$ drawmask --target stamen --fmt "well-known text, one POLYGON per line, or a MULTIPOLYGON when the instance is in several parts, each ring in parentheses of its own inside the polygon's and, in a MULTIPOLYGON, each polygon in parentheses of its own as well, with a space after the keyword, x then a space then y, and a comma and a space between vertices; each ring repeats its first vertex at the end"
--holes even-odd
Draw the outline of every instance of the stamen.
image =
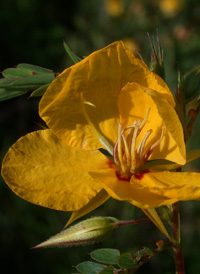
POLYGON ((118 147, 117 145, 118 157, 121 164, 122 158, 122 154, 121 139, 121 127, 122 127, 121 123, 119 123, 118 130, 118 147))
POLYGON ((133 124, 130 126, 127 127, 122 131, 125 132, 125 130, 129 129, 127 136, 126 140, 127 138, 127 144, 130 151, 131 147, 131 143, 133 131, 136 127, 137 123, 136 119, 133 124))
POLYGON ((149 116, 149 115, 151 108, 150 106, 147 110, 146 114, 143 121, 141 123, 139 127, 140 131, 141 131, 141 130, 144 126, 146 123, 149 116))
POLYGON ((82 102, 86 105, 93 106, 91 107, 96 107, 94 104, 88 101, 87 101, 82 102))
MULTIPOLYGON (((136 164, 136 153, 135 149, 136 143, 136 139, 139 134, 146 123, 148 119, 151 108, 150 106, 147 110, 146 114, 143 120, 136 121, 135 128, 132 138, 131 145, 131 167, 130 171, 133 173, 135 172, 136 164)), ((141 149, 142 149, 141 153, 142 153, 144 145, 148 137, 148 134, 151 135, 148 133, 146 137, 143 141, 145 141, 144 142, 143 146, 141 143, 141 149)))
POLYGON ((117 165, 121 164, 119 162, 117 150, 118 144, 118 138, 114 146, 113 152, 113 156, 115 164, 117 165))
POLYGON ((136 165, 136 161, 135 156, 136 156, 135 154, 135 150, 136 138, 138 133, 139 127, 136 127, 133 134, 131 146, 131 167, 130 171, 133 173, 134 173, 136 165))
POLYGON ((86 105, 88 105, 94 107, 96 106, 90 102, 86 101, 85 100, 83 96, 83 92, 81 92, 81 101, 82 109, 84 116, 86 120, 93 130, 97 137, 101 143, 112 156, 113 156, 113 148, 111 144, 104 138, 104 136, 99 133, 90 119, 86 111, 85 106, 86 105))
POLYGON ((150 135, 153 131, 152 129, 151 129, 147 131, 143 139, 139 145, 137 149, 137 154, 138 154, 141 159, 142 157, 142 155, 144 147, 145 144, 150 135))
POLYGON ((123 140, 125 149, 125 153, 126 157, 127 167, 130 168, 130 164, 131 158, 130 153, 126 139, 124 135, 122 134, 121 133, 123 140))
POLYGON ((147 161, 149 157, 157 146, 159 145, 163 138, 165 129, 165 125, 164 127, 163 125, 161 135, 159 139, 153 144, 145 154, 144 157, 145 162, 147 161))
POLYGON ((122 125, 123 124, 119 123, 118 132, 118 147, 117 145, 118 156, 121 166, 122 171, 125 173, 127 170, 127 168, 124 162, 122 150, 122 136, 121 131, 122 125))

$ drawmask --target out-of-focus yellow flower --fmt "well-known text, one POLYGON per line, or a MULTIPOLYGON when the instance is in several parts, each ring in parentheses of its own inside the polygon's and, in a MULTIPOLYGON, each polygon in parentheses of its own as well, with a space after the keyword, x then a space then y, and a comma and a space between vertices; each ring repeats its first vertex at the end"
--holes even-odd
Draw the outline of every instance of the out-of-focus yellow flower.
POLYGON ((181 0, 163 0, 159 1, 159 7, 162 13, 167 17, 175 17, 180 11, 183 7, 183 1, 181 0))
POLYGON ((124 7, 124 2, 121 0, 104 0, 106 12, 111 16, 116 17, 120 16, 124 13, 125 5, 124 7))
MULTIPOLYGON (((121 201, 126 201, 143 209, 149 209, 171 204, 177 201, 200 199, 200 177, 199 173, 177 172, 169 172, 186 163, 185 146, 182 127, 174 108, 175 104, 173 96, 164 81, 148 69, 144 62, 137 58, 126 48, 122 42, 116 42, 104 48, 93 53, 80 62, 62 72, 51 84, 40 102, 40 115, 46 122, 50 129, 33 132, 23 137, 11 147, 4 159, 2 169, 2 175, 9 186, 16 194, 29 201, 44 206, 60 210, 88 212, 106 201, 110 196, 121 201), (97 149, 103 149, 104 154, 97 149)), ((188 157, 188 162, 200 155, 197 151, 188 157)))

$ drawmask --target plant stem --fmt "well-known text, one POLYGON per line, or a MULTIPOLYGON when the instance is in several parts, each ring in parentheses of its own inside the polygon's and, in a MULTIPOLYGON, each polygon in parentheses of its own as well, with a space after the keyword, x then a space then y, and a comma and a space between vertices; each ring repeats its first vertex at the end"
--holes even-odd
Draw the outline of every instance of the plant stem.
POLYGON ((151 222, 150 221, 149 219, 140 219, 138 220, 131 220, 127 221, 125 220, 121 220, 118 222, 114 224, 114 228, 116 228, 120 226, 129 225, 133 225, 141 223, 151 222))
POLYGON ((173 204, 173 213, 172 226, 174 241, 174 249, 173 247, 174 253, 174 257, 176 265, 176 274, 184 274, 184 264, 182 248, 181 241, 181 236, 180 223, 180 219, 179 206, 178 202, 173 204))

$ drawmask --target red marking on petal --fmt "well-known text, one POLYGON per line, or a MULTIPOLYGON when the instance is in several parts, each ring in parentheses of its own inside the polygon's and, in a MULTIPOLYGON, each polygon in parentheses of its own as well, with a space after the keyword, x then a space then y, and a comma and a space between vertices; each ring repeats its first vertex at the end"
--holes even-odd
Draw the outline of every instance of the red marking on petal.
POLYGON ((106 163, 107 163, 109 168, 117 169, 116 168, 116 167, 115 163, 111 161, 108 159, 107 158, 106 163))
POLYGON ((121 181, 126 181, 130 182, 130 180, 131 176, 128 175, 121 172, 118 168, 115 163, 107 159, 106 162, 107 163, 109 168, 111 168, 115 170, 115 174, 118 180, 121 181))
POLYGON ((141 180, 142 180, 145 174, 150 173, 150 170, 148 169, 146 169, 141 171, 137 173, 136 173, 133 175, 136 179, 141 180))
POLYGON ((119 181, 125 181, 130 182, 130 177, 126 174, 120 174, 119 172, 115 171, 116 176, 119 181))

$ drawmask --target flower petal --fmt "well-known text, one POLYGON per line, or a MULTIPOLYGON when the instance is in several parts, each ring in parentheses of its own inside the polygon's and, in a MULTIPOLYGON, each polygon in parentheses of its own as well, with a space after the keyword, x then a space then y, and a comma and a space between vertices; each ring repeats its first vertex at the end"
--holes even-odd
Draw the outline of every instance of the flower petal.
POLYGON ((157 92, 153 90, 141 88, 140 86, 134 83, 129 83, 122 89, 119 98, 120 120, 124 128, 133 124, 134 121, 144 120, 146 114, 149 107, 151 107, 147 122, 143 128, 143 129, 137 138, 136 145, 136 149, 144 138, 147 131, 152 129, 152 133, 145 143, 144 152, 152 145, 158 141, 162 133, 163 126, 165 126, 164 136, 163 136, 162 140, 156 149, 152 153, 149 159, 151 160, 156 159, 164 159, 175 162, 182 165, 185 163, 185 148, 183 132, 181 124, 175 111, 173 107, 166 101, 164 97, 157 92))
MULTIPOLYGON (((96 172, 91 172, 91 177, 92 175, 96 179, 98 183, 102 185, 102 186, 111 197, 117 200, 130 202, 132 204, 139 207, 140 208, 153 208, 157 207, 157 204, 160 204, 165 198, 162 194, 152 193, 149 189, 145 188, 138 189, 134 187, 134 183, 130 183, 129 181, 122 180, 118 180, 118 179, 115 175, 115 171, 112 169, 108 170, 104 170, 96 172)), ((145 174, 146 177, 149 174, 145 174)))
POLYGON ((174 203, 178 201, 196 200, 200 200, 200 173, 178 172, 171 172, 167 171, 159 172, 151 172, 142 174, 140 179, 139 177, 133 175, 130 182, 123 180, 118 180, 114 173, 114 170, 110 169, 110 173, 108 170, 104 170, 96 172, 92 172, 91 176, 96 177, 97 180, 112 198, 122 201, 127 201, 132 204, 140 208, 148 209, 149 208, 154 208, 174 203))
MULTIPOLYGON (((165 136, 164 137, 169 139, 164 141, 166 142, 161 142, 161 146, 162 145, 160 149, 164 151, 168 141, 168 149, 167 154, 165 158, 166 159, 173 162, 184 165, 186 162, 186 152, 185 147, 184 136, 182 126, 174 108, 166 102, 166 100, 162 97, 155 91, 154 90, 146 89, 145 92, 152 98, 155 103, 157 107, 158 112, 161 118, 162 118, 169 133, 169 137, 165 136)), ((155 157, 152 152, 152 159, 155 159, 155 157)))
POLYGON ((123 42, 115 42, 105 48, 95 52, 90 55, 82 61, 67 69, 57 77, 49 87, 40 102, 40 114, 49 127, 55 134, 69 145, 79 149, 90 149, 94 150, 103 147, 99 141, 92 128, 89 124, 84 113, 86 112, 94 128, 101 134, 113 145, 117 138, 118 124, 119 120, 118 105, 117 103, 120 90, 129 82, 136 82, 142 86, 154 89, 161 93, 174 105, 173 97, 166 85, 160 78, 150 71, 142 61, 134 57, 132 53, 124 47, 123 42), (89 102, 91 105, 84 104, 84 102, 89 102))
POLYGON ((136 201, 132 200, 132 203, 140 207, 144 207, 148 206, 153 207, 157 207, 174 203, 178 201, 196 200, 200 200, 200 173, 180 172, 174 172, 165 171, 161 172, 152 172, 145 174, 141 180, 136 179, 133 175, 131 185, 135 193, 140 197, 144 193, 148 193, 148 198, 145 202, 137 198, 136 201), (156 195, 160 199, 155 199, 156 195))
POLYGON ((3 161, 2 170, 2 176, 10 188, 19 196, 26 200, 39 205, 54 209, 68 211, 78 210, 83 207, 100 192, 102 188, 88 173, 92 170, 97 170, 107 168, 106 157, 98 151, 86 152, 78 151, 68 146, 54 135, 48 130, 41 130, 29 134, 21 138, 10 148, 3 161))
POLYGON ((155 225, 166 237, 170 239, 170 237, 161 219, 156 210, 157 209, 151 208, 147 209, 142 209, 143 211, 146 215, 155 225))

